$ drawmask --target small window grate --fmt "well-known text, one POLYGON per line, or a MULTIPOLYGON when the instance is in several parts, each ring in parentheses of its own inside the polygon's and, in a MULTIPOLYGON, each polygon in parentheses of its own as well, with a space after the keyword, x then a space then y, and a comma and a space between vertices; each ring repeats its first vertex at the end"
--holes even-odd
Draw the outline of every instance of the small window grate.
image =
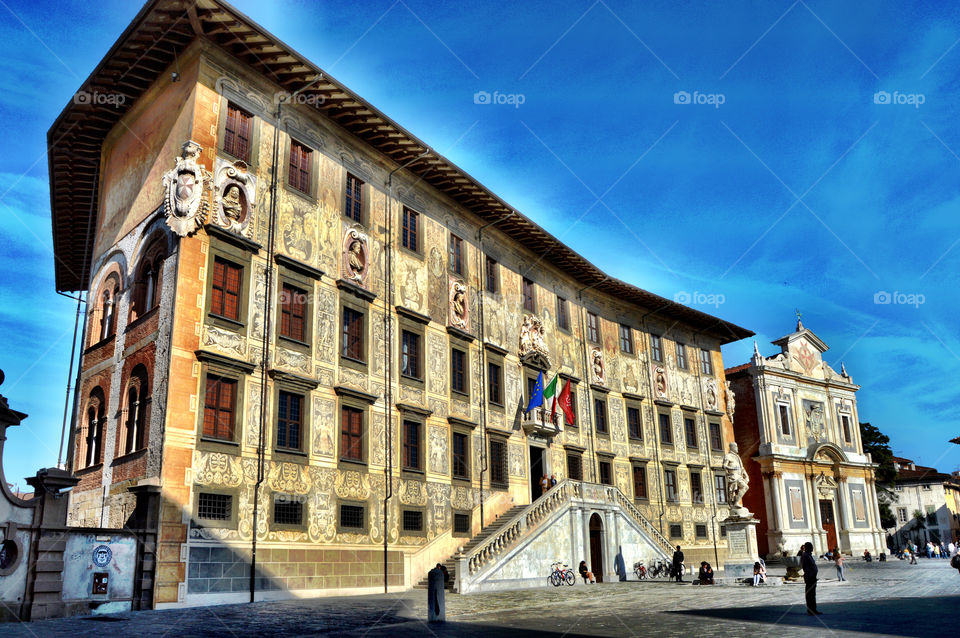
POLYGON ((201 519, 214 520, 230 520, 232 507, 232 496, 230 495, 207 493, 199 493, 198 498, 198 502, 197 517, 201 519))
POLYGON ((454 533, 461 534, 469 534, 470 530, 470 514, 454 514, 453 529, 454 533))
POLYGON ((414 531, 418 532, 423 531, 423 512, 416 510, 404 510, 402 513, 402 522, 404 531, 414 531))
POLYGON ((284 495, 276 495, 274 502, 274 523, 281 525, 302 525, 303 521, 303 504, 293 497, 284 495))
POLYGON ((360 506, 342 504, 340 507, 340 526, 343 528, 362 529, 364 521, 364 508, 360 506))
POLYGON ((682 538, 682 526, 679 524, 671 524, 669 527, 670 535, 671 539, 682 538))
POLYGON ((697 538, 707 538, 707 529, 706 525, 702 524, 697 524, 695 527, 695 533, 697 538))

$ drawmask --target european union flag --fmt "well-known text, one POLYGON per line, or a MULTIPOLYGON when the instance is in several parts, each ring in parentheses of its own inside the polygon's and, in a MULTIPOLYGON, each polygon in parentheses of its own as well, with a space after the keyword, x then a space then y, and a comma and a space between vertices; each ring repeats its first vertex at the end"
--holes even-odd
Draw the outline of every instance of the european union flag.
POLYGON ((544 382, 542 372, 538 372, 538 377, 529 401, 526 411, 528 413, 536 407, 543 405, 543 398, 544 382))

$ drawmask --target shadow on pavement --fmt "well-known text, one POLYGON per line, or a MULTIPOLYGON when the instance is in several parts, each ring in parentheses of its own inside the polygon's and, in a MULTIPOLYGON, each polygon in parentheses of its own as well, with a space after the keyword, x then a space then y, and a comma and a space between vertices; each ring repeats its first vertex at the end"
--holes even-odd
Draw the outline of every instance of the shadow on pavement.
POLYGON ((802 626, 814 628, 917 637, 957 635, 957 628, 960 623, 960 595, 947 595, 938 597, 883 599, 832 603, 824 601, 821 596, 818 606, 823 615, 816 617, 808 616, 802 599, 795 605, 777 605, 673 611, 669 613, 758 623, 802 626))

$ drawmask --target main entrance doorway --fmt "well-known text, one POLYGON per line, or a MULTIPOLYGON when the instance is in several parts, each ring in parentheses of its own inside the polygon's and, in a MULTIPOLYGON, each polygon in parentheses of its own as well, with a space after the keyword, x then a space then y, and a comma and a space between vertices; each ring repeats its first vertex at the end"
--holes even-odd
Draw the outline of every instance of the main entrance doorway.
POLYGON ((589 523, 590 559, 589 570, 592 571, 598 583, 603 581, 603 555, 602 546, 603 526, 601 517, 595 512, 591 517, 589 523))
POLYGON ((837 539, 835 522, 833 505, 831 500, 820 500, 819 502, 822 527, 827 534, 827 541, 828 545, 827 550, 832 550, 838 546, 837 539))
POLYGON ((542 487, 540 483, 546 471, 544 457, 544 448, 533 445, 529 446, 530 464, 530 473, 531 503, 542 495, 543 491, 542 487))

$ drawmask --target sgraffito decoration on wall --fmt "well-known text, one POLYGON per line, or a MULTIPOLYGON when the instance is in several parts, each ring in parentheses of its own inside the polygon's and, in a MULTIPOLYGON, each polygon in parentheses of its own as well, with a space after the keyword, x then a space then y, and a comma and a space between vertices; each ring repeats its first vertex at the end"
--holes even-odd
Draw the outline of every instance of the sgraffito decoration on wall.
POLYGON ((256 202, 256 176, 248 172, 248 166, 242 161, 231 162, 218 157, 215 164, 214 177, 214 212, 213 221, 216 225, 229 231, 249 237, 250 233, 250 221, 253 203, 256 202))
POLYGON ((367 284, 369 254, 368 237, 357 228, 350 228, 345 232, 342 244, 341 277, 345 280, 358 286, 366 288, 367 284))
POLYGON ((207 181, 205 171, 197 162, 203 147, 191 140, 183 144, 180 156, 176 158, 176 166, 162 176, 162 181, 164 192, 164 210, 167 225, 180 237, 188 236, 200 228, 207 217, 207 203, 204 192, 207 181))

